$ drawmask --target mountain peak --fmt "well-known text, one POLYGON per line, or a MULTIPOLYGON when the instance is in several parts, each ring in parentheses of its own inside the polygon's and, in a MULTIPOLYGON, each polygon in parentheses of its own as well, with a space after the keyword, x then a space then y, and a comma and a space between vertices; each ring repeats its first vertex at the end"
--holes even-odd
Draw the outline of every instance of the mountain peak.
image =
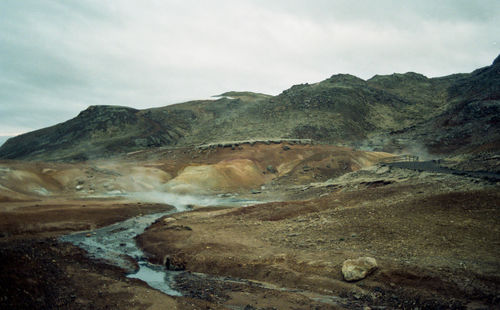
POLYGON ((124 106, 112 105, 91 105, 86 109, 80 112, 79 116, 101 115, 105 114, 124 113, 135 113, 139 111, 139 110, 132 108, 124 106))
POLYGON ((364 84, 366 81, 360 78, 350 74, 336 74, 334 75, 324 81, 330 83, 343 84, 364 84))
POLYGON ((493 66, 500 65, 500 53, 495 59, 492 64, 493 66))
POLYGON ((384 81, 400 82, 405 81, 424 81, 428 79, 425 75, 419 73, 411 72, 408 72, 404 73, 395 73, 388 75, 375 75, 367 81, 370 82, 374 82, 378 83, 384 81))

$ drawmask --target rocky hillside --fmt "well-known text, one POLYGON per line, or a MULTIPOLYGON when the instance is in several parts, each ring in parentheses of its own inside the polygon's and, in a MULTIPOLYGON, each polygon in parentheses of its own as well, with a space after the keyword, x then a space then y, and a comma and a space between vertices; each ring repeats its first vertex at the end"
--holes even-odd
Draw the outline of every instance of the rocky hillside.
POLYGON ((275 138, 312 139, 318 143, 340 144, 387 151, 419 151, 440 155, 449 155, 487 151, 499 152, 500 146, 500 56, 492 64, 468 74, 458 74, 437 78, 428 78, 420 74, 410 72, 405 74, 377 75, 366 81, 351 75, 339 74, 318 83, 296 85, 276 96, 246 92, 230 92, 222 94, 217 100, 194 101, 158 108, 142 110, 115 106, 91 106, 76 117, 66 122, 9 139, 0 149, 0 158, 12 159, 59 160, 81 160, 104 157, 151 147, 196 145, 222 141, 275 138))
POLYGON ((500 55, 491 66, 475 70, 470 74, 459 74, 441 78, 429 79, 434 83, 446 85, 445 92, 437 95, 442 97, 442 104, 436 106, 436 110, 410 126, 391 132, 378 134, 378 138, 374 138, 369 142, 376 148, 383 148, 387 151, 402 149, 414 150, 422 147, 430 154, 478 154, 486 152, 499 154, 500 148, 500 55))
POLYGON ((150 110, 141 111, 127 107, 113 106, 91 106, 76 117, 61 124, 31 132, 9 139, 0 149, 0 157, 9 158, 64 159, 84 160, 90 157, 101 157, 138 148, 175 144, 177 140, 189 131, 189 118, 184 115, 176 116, 174 112, 168 123, 156 118, 150 110))

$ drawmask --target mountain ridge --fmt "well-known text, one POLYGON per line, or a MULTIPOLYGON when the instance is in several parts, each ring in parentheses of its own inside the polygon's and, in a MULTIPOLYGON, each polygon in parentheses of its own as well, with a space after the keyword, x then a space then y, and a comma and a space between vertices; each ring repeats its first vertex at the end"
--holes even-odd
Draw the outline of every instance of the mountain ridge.
POLYGON ((418 144, 437 155, 451 155, 461 152, 472 152, 489 143, 488 150, 498 151, 497 145, 500 140, 498 116, 500 112, 500 56, 490 65, 470 72, 432 78, 413 72, 376 75, 366 81, 349 74, 336 74, 318 83, 295 85, 275 96, 251 92, 233 91, 223 93, 215 100, 198 100, 161 107, 141 110, 119 106, 91 106, 68 121, 11 138, 0 147, 0 158, 9 159, 44 160, 82 160, 106 157, 152 147, 172 147, 197 145, 220 141, 241 140, 256 138, 277 137, 299 139, 312 139, 319 143, 338 144, 356 147, 364 147, 384 151, 402 151, 410 145, 418 144), (449 147, 438 147, 444 143, 449 147))

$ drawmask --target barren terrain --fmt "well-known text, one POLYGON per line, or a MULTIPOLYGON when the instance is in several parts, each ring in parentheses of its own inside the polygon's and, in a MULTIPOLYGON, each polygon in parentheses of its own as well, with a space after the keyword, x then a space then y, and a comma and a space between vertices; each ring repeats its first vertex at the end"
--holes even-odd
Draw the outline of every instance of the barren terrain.
POLYGON ((107 308, 148 309, 240 309, 421 308, 464 308, 477 309, 498 307, 500 302, 500 239, 498 182, 478 177, 404 169, 379 162, 393 156, 387 153, 367 152, 325 145, 278 143, 254 143, 210 148, 171 148, 134 152, 109 160, 62 163, 5 161, 0 163, 0 262, 1 269, 0 304, 2 308, 23 309, 103 309, 107 308), (183 297, 168 296, 149 287, 142 281, 125 277, 125 270, 88 257, 84 251, 73 245, 59 241, 57 237, 76 231, 89 231, 130 218, 172 209, 169 193, 190 198, 185 202, 191 210, 160 218, 136 240, 152 263, 179 271, 173 284, 183 297), (341 267, 344 260, 364 256, 374 257, 379 268, 365 279, 348 283, 342 278, 341 267), (244 201, 250 199, 261 203, 244 207, 198 205, 193 197, 228 197, 244 201))
MULTIPOLYGON (((348 299, 337 304, 348 308, 367 306, 442 308, 472 307, 476 304, 488 307, 498 306, 500 237, 497 205, 500 200, 497 187, 474 183, 476 181, 435 174, 415 173, 406 179, 401 179, 391 184, 355 182, 341 186, 321 189, 321 197, 299 201, 270 203, 241 209, 206 210, 202 209, 173 216, 176 220, 159 221, 137 240, 157 263, 164 263, 167 256, 170 263, 193 271, 259 280, 277 286, 325 295, 341 296, 348 299), (340 270, 344 259, 368 256, 376 258, 380 269, 369 278, 355 283, 344 283, 340 270)), ((265 301, 256 297, 252 306, 260 308, 265 301)), ((233 297, 230 293, 224 303, 231 305, 233 297)))

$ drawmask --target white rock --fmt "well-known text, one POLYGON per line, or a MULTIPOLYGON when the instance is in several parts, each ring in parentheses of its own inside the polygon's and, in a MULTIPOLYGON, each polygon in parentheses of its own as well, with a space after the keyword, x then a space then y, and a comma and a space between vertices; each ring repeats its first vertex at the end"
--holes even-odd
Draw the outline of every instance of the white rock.
POLYGON ((382 167, 378 167, 376 171, 377 174, 384 174, 389 172, 390 171, 390 167, 388 166, 380 166, 382 167))
POLYGON ((371 273, 378 268, 377 262, 374 258, 368 257, 361 257, 356 259, 349 259, 344 262, 342 268, 342 273, 346 281, 354 281, 363 279, 371 273))
POLYGON ((172 217, 167 217, 169 218, 165 218, 163 221, 164 223, 168 223, 175 222, 176 220, 176 219, 172 217))

